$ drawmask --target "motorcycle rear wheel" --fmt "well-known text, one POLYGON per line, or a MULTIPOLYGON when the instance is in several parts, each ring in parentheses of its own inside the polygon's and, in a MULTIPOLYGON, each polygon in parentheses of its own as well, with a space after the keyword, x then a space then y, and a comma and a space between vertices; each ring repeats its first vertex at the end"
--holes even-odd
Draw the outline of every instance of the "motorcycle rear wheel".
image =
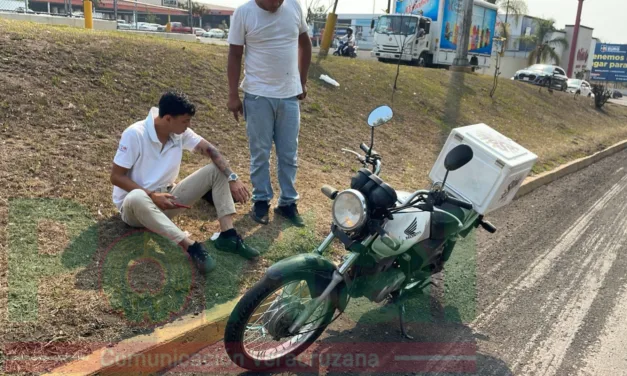
POLYGON ((224 341, 227 354, 236 365, 252 371, 260 371, 284 367, 297 361, 296 357, 312 345, 324 331, 333 318, 335 308, 330 298, 326 300, 310 317, 297 335, 284 337, 277 341, 272 337, 278 333, 285 335, 287 329, 299 311, 298 307, 321 294, 330 281, 330 274, 322 276, 313 271, 302 271, 276 280, 265 278, 260 281, 242 297, 231 314, 226 327, 224 341), (286 294, 286 288, 293 290, 286 294))

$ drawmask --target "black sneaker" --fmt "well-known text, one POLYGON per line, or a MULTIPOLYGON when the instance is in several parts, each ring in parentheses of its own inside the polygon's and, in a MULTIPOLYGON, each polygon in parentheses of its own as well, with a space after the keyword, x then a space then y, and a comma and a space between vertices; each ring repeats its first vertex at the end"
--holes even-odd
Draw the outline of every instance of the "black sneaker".
POLYGON ((215 269, 216 264, 212 257, 208 253, 205 247, 202 243, 195 242, 193 245, 189 246, 187 251, 198 270, 203 274, 206 274, 215 269))
POLYGON ((219 236, 214 242, 214 246, 220 251, 227 252, 237 254, 249 260, 253 260, 258 258, 260 254, 257 250, 252 247, 247 245, 239 235, 236 236, 228 237, 219 236))
POLYGON ((251 218, 256 222, 265 225, 267 225, 269 222, 268 214, 270 206, 267 201, 258 201, 254 203, 254 204, 252 209, 250 213, 251 218))
POLYGON ((303 218, 299 214, 298 209, 296 204, 289 204, 291 205, 281 206, 274 209, 275 213, 287 219, 294 225, 298 227, 304 227, 305 225, 303 218))

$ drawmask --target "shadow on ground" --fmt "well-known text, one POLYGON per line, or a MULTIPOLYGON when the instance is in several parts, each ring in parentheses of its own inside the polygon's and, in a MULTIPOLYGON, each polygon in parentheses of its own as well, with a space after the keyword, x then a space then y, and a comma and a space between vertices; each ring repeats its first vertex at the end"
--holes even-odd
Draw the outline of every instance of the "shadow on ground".
MULTIPOLYGON (((242 283, 246 277, 242 272, 246 266, 265 269, 268 265, 294 253, 310 251, 316 239, 313 230, 293 228, 283 221, 277 219, 266 226, 259 226, 247 216, 241 216, 234 225, 239 232, 249 234, 246 239, 248 243, 261 251, 264 259, 257 261, 247 261, 238 255, 217 251, 208 238, 205 243, 210 254, 216 260, 217 268, 205 277, 198 273, 185 251, 166 238, 142 229, 128 227, 117 215, 94 224, 73 241, 62 255, 62 263, 67 269, 82 268, 76 277, 76 288, 83 290, 98 290, 107 302, 110 309, 108 313, 118 315, 132 329, 122 337, 151 332, 155 327, 172 321, 186 314, 197 314, 218 304, 224 303, 238 296, 242 283), (97 241, 98 247, 89 252, 83 245, 97 241)), ((192 219, 203 222, 216 221, 215 209, 205 202, 201 202, 187 215, 192 219)), ((306 214, 305 218, 311 222, 312 215, 306 214)))

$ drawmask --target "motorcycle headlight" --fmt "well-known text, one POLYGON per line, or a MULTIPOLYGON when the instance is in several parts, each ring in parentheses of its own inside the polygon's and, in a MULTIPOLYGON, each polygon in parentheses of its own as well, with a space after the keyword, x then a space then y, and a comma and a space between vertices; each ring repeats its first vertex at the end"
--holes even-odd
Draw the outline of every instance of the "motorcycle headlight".
POLYGON ((358 229, 363 226, 367 219, 367 206, 365 197, 358 190, 349 189, 338 194, 334 201, 332 210, 334 223, 340 228, 345 231, 353 231, 358 229))

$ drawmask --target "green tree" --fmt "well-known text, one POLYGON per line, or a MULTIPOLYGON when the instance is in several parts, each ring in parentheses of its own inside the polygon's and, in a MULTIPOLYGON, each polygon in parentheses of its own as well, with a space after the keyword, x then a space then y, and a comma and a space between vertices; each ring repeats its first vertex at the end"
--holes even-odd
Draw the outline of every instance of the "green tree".
POLYGON ((555 48, 560 47, 567 48, 569 44, 567 39, 563 37, 558 37, 552 38, 553 33, 557 31, 554 25, 555 21, 554 19, 550 19, 546 20, 542 19, 536 19, 534 22, 536 27, 534 33, 528 36, 524 36, 520 38, 520 42, 532 44, 535 46, 530 52, 528 59, 529 64, 537 64, 545 62, 549 63, 553 62, 558 65, 560 64, 560 56, 555 52, 555 48))
MULTIPOLYGON (((208 14, 209 14, 209 9, 204 5, 200 3, 196 2, 192 2, 191 4, 192 8, 192 16, 201 20, 201 24, 202 22, 202 17, 208 14)), ((187 3, 180 3, 179 6, 185 10, 189 10, 189 7, 187 3)), ((194 24, 190 26, 194 27, 194 24)))
POLYGON ((490 3, 495 4, 499 6, 501 12, 506 13, 515 17, 520 17, 526 14, 528 10, 526 0, 486 0, 490 3))
POLYGON ((152 24, 156 24, 157 22, 157 17, 156 15, 152 13, 148 13, 146 17, 146 22, 152 24))
POLYGON ((322 0, 308 0, 306 3, 307 11, 306 23, 309 25, 313 24, 314 32, 321 28, 326 23, 327 15, 334 2, 328 0, 326 5, 322 0))

